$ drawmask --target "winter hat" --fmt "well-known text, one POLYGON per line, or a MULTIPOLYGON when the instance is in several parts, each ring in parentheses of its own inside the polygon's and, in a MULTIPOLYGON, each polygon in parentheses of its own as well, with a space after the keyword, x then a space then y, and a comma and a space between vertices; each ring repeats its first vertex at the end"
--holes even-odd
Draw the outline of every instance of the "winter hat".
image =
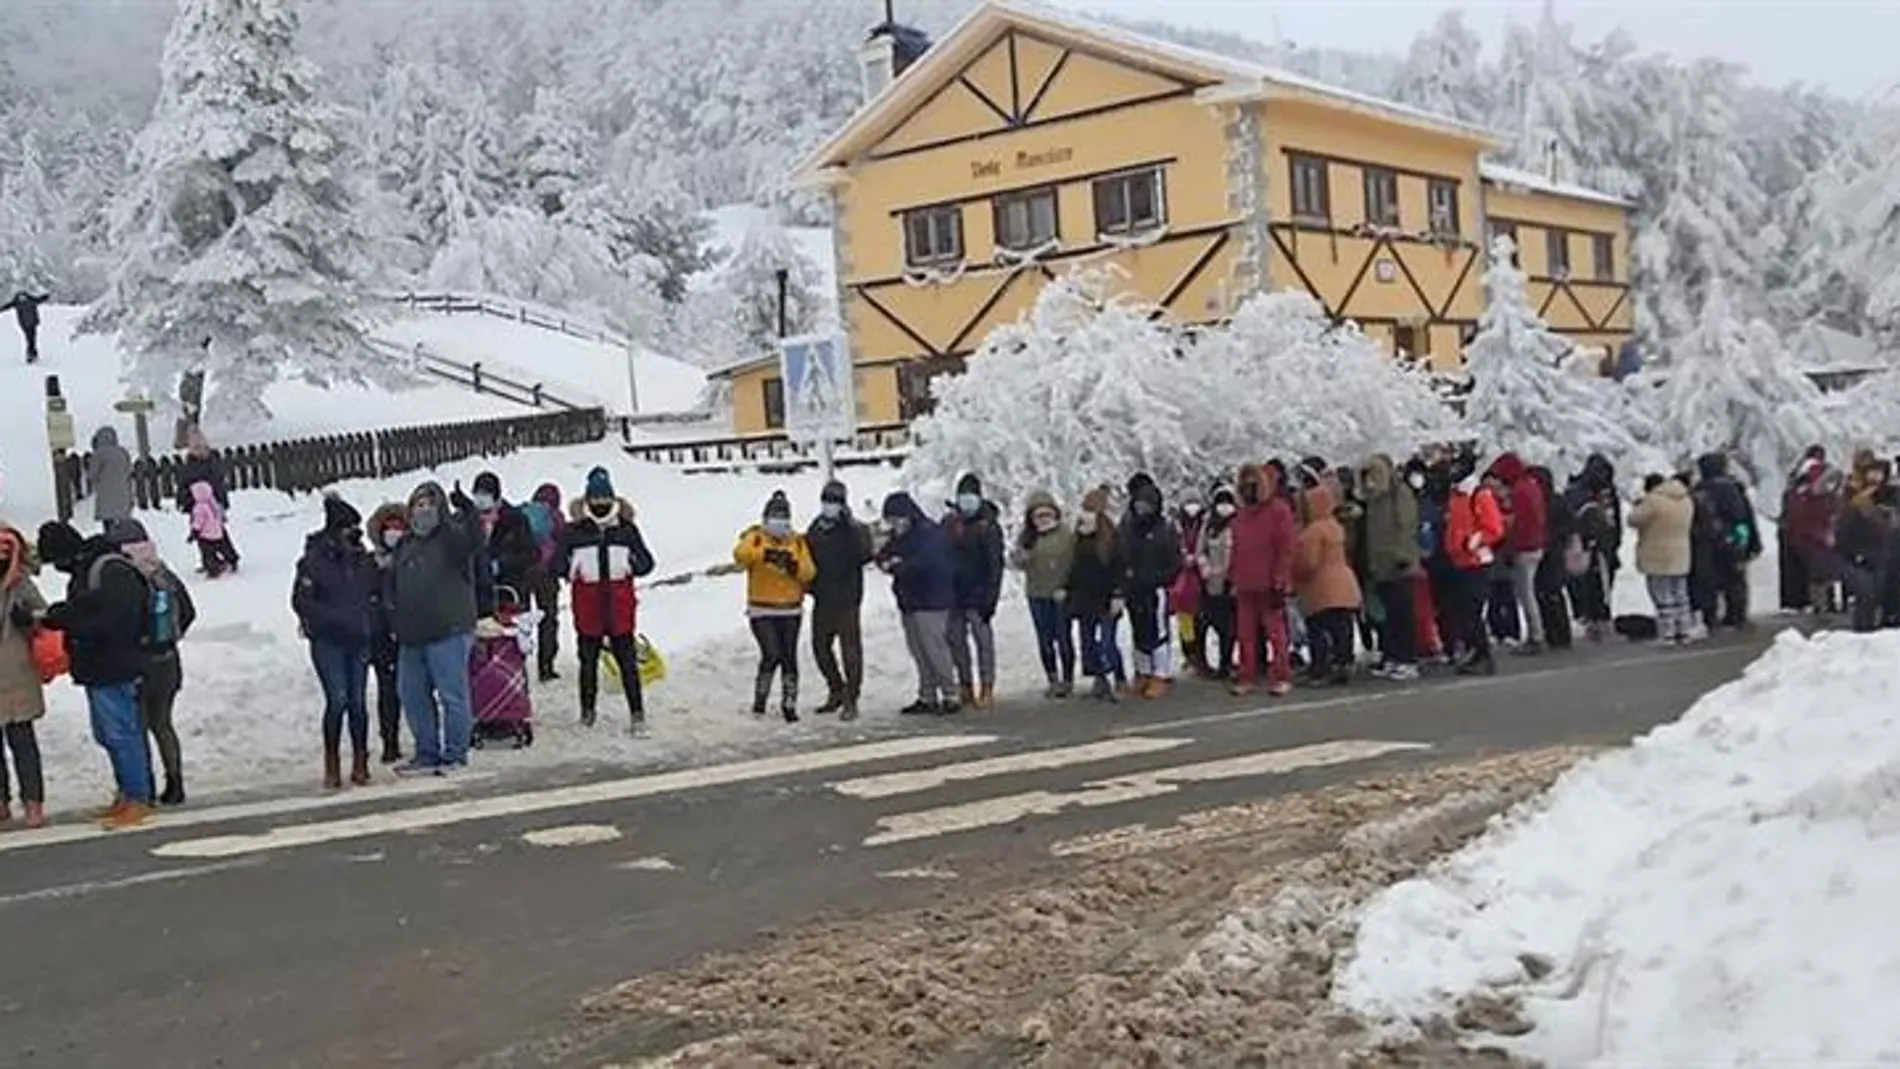
POLYGON ((359 511, 333 492, 325 494, 323 501, 324 515, 324 531, 329 532, 338 532, 359 528, 363 522, 359 511))
POLYGON ((610 474, 605 467, 597 466, 586 475, 584 496, 589 499, 611 499, 617 496, 610 474))
POLYGON ((846 487, 841 481, 834 479, 827 482, 822 490, 820 499, 822 503, 848 504, 848 492, 846 487))
POLYGON ((106 524, 105 539, 114 546, 119 547, 150 541, 149 533, 139 520, 128 518, 111 520, 106 524))
POLYGON ((783 490, 773 492, 764 507, 763 518, 769 520, 776 518, 790 519, 792 512, 790 503, 783 490))
POLYGON ((56 521, 49 521, 41 526, 37 535, 37 550, 40 558, 56 567, 70 564, 78 559, 85 549, 85 538, 69 524, 56 521))
POLYGON ((477 494, 486 494, 498 500, 501 498, 501 483, 499 477, 491 471, 484 471, 475 478, 472 485, 473 492, 477 494))
POLYGON ((981 496, 983 492, 981 481, 975 473, 966 473, 958 480, 955 490, 957 495, 970 494, 981 496))
POLYGON ((428 481, 417 486, 410 496, 408 502, 409 507, 413 508, 423 505, 433 505, 439 508, 446 504, 447 498, 440 484, 432 481, 428 481))

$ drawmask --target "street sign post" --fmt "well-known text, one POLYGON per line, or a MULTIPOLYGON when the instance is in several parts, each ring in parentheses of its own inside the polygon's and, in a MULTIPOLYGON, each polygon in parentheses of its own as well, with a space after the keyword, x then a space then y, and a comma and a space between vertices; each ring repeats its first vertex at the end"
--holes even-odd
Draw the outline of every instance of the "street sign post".
POLYGON ((135 394, 115 403, 113 407, 115 411, 132 415, 134 420, 137 454, 140 459, 149 459, 151 455, 148 415, 156 409, 156 403, 146 396, 135 394))
POLYGON ((780 339, 779 348, 781 380, 784 386, 786 435, 792 442, 816 445, 827 482, 833 476, 833 450, 836 442, 855 440, 857 425, 854 372, 842 335, 806 335, 780 339))

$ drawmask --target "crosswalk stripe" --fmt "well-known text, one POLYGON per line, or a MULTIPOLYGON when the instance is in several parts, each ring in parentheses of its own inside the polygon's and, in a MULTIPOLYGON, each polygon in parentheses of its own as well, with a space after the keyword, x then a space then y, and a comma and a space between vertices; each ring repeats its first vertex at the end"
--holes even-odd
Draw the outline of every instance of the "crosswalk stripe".
POLYGON ((1426 743, 1373 740, 1345 740, 1260 752, 1180 766, 1146 770, 1084 784, 1080 790, 1061 792, 1038 790, 878 818, 876 831, 862 842, 866 846, 882 846, 1008 824, 1032 816, 1052 816, 1070 808, 1094 808, 1167 795, 1188 784, 1282 773, 1365 760, 1393 753, 1431 749, 1426 743))
POLYGON ((862 777, 830 784, 830 789, 846 796, 863 799, 876 799, 937 789, 949 784, 1018 773, 1054 770, 1070 766, 1161 752, 1190 744, 1194 740, 1183 738, 1161 738, 1144 736, 1108 739, 1067 747, 1032 751, 996 757, 862 777))
POLYGON ((150 852, 159 857, 213 859, 341 841, 646 797, 810 772, 820 772, 850 765, 968 748, 996 742, 996 735, 943 735, 902 738, 529 792, 459 800, 451 803, 379 812, 332 821, 280 826, 264 832, 165 842, 150 852))

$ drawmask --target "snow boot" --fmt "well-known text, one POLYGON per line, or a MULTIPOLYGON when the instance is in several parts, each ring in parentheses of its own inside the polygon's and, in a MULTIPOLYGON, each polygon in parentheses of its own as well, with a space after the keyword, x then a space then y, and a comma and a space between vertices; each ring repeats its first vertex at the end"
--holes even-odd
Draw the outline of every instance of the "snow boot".
POLYGON ((826 701, 814 710, 815 715, 829 715, 840 711, 847 704, 844 697, 839 691, 831 690, 826 701))
POLYGON ((636 714, 632 719, 630 729, 631 736, 636 739, 645 739, 650 737, 650 730, 643 715, 636 714))
POLYGON ((355 751, 353 755, 350 776, 350 783, 356 786, 364 786, 370 783, 369 757, 365 751, 355 751))
POLYGON ((152 807, 143 803, 127 802, 100 819, 101 826, 108 831, 130 829, 141 825, 152 815, 152 807))
POLYGON ((323 787, 327 790, 336 790, 342 787, 341 765, 340 756, 336 749, 327 749, 324 755, 323 787))
POLYGON ((798 723, 800 718, 797 710, 798 678, 790 673, 781 673, 781 712, 785 723, 798 723))
POLYGON ((24 806, 24 827, 28 829, 36 829, 44 827, 46 823, 44 804, 37 802, 26 802, 24 806))
POLYGON ((751 712, 755 716, 764 717, 769 699, 772 680, 772 675, 768 672, 760 672, 755 678, 754 692, 751 712))
POLYGON ((186 795, 181 778, 167 778, 163 790, 159 795, 157 801, 160 806, 169 807, 175 807, 183 805, 186 800, 186 795))
POLYGON ((858 703, 856 697, 849 697, 844 702, 840 710, 839 717, 842 722, 852 722, 857 720, 859 715, 858 703))
POLYGON ((1054 697, 1059 700, 1065 700, 1073 696, 1074 690, 1074 685, 1072 680, 1066 679, 1061 679, 1056 685, 1054 697))
POLYGON ((994 709, 995 704, 994 683, 982 683, 976 697, 975 705, 977 709, 986 711, 994 709))
POLYGON ((966 707, 977 705, 976 692, 971 684, 960 684, 958 688, 958 705, 966 707))
POLYGON ((899 710, 899 715, 912 716, 929 715, 935 711, 936 707, 935 703, 927 699, 920 698, 899 710))
POLYGON ((584 707, 581 711, 580 720, 583 727, 590 728, 594 727, 597 721, 597 710, 592 707, 584 707))

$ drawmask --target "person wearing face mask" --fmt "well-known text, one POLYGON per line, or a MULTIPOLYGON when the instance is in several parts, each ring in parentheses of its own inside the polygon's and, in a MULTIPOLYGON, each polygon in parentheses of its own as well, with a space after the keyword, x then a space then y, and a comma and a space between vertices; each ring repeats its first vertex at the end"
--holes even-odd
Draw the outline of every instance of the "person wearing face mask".
POLYGON ((1297 528, 1291 504, 1279 488, 1275 466, 1261 465, 1243 468, 1237 478, 1238 511, 1233 521, 1232 558, 1227 574, 1235 597, 1240 670, 1231 691, 1237 696, 1250 695, 1264 668, 1269 677, 1269 693, 1279 697, 1291 692, 1292 664, 1287 609, 1294 590, 1292 570, 1297 528), (1269 656, 1266 666, 1260 663, 1263 644, 1269 656))
POLYGON ((646 732, 637 643, 637 580, 651 573, 656 564, 636 523, 634 506, 617 494, 608 471, 598 466, 588 473, 583 497, 570 505, 569 519, 557 570, 568 577, 571 611, 577 639, 578 679, 582 723, 590 728, 596 723, 599 685, 599 661, 603 651, 611 652, 615 659, 631 719, 631 731, 638 737, 646 732))
POLYGON ((817 573, 809 544, 793 527, 790 502, 782 491, 774 491, 763 510, 762 521, 741 533, 733 551, 733 561, 747 571, 747 614, 760 658, 755 678, 752 711, 755 716, 765 715, 775 674, 780 681, 782 718, 788 723, 798 722, 798 640, 802 623, 804 594, 817 573))
POLYGON ((1360 479, 1364 513, 1363 524, 1366 574, 1384 614, 1380 632, 1381 661, 1373 674, 1400 682, 1417 678, 1416 618, 1413 603, 1416 576, 1421 572, 1418 537, 1419 503, 1411 487, 1398 476, 1392 458, 1382 453, 1371 456, 1360 479))
POLYGON ((1116 699, 1116 687, 1124 678, 1116 631, 1120 617, 1126 608, 1123 597, 1126 572, 1116 527, 1107 514, 1109 491, 1100 486, 1084 496, 1075 524, 1076 545, 1067 586, 1068 614, 1075 619, 1080 637, 1082 670, 1093 679, 1092 698, 1113 703, 1116 699))
POLYGON ((828 700, 815 711, 820 715, 837 712, 845 722, 857 719, 863 672, 861 616, 865 567, 873 557, 873 542, 869 528, 855 519, 849 509, 847 487, 833 479, 821 491, 820 513, 807 530, 806 539, 817 574, 810 584, 812 599, 812 647, 815 660, 828 685, 828 700), (842 671, 838 654, 842 653, 842 671))
POLYGON ((343 729, 347 722, 352 750, 350 782, 358 786, 369 783, 367 680, 371 651, 375 593, 381 577, 364 544, 361 513, 337 496, 324 499, 324 528, 310 535, 296 567, 291 603, 310 648, 310 654, 324 697, 322 731, 325 790, 342 788, 340 752, 343 729))
POLYGON ((1234 635, 1234 598, 1229 576, 1233 552, 1233 522, 1239 510, 1234 489, 1222 483, 1210 495, 1211 506, 1196 540, 1192 562, 1200 578, 1202 631, 1213 639, 1213 678, 1230 682, 1233 675, 1234 635))
POLYGON ((892 578, 893 594, 901 617, 906 643, 918 675, 917 700, 899 711, 905 715, 951 715, 958 712, 955 672, 948 639, 949 617, 956 600, 953 559, 948 538, 940 526, 927 518, 911 495, 900 490, 886 497, 880 512, 890 535, 876 557, 876 565, 892 578))
POLYGON ((48 606, 31 577, 31 560, 25 535, 10 526, 0 525, 0 829, 13 821, 7 763, 9 754, 17 777, 25 824, 29 829, 45 826, 43 765, 34 723, 45 714, 44 689, 32 654, 32 639, 48 606))
POLYGON ((413 492, 408 503, 408 533, 397 547, 385 578, 392 628, 398 643, 398 688, 415 743, 413 758, 396 769, 398 776, 443 775, 465 767, 473 729, 469 663, 478 613, 477 585, 482 571, 481 534, 474 516, 463 509, 451 512, 449 499, 439 484, 426 481, 413 492))
POLYGON ((508 589, 525 604, 533 592, 541 555, 525 512, 503 500, 500 478, 494 472, 483 472, 474 479, 469 502, 484 535, 486 552, 496 587, 508 589))
POLYGON ((1166 591, 1181 568, 1180 536, 1166 516, 1161 490, 1147 473, 1137 473, 1126 485, 1130 504, 1120 529, 1120 552, 1125 569, 1123 590, 1131 625, 1136 696, 1151 699, 1163 696, 1173 683, 1172 645, 1166 624, 1166 591))
POLYGON ((374 510, 365 528, 372 562, 377 571, 377 584, 372 593, 370 664, 376 678, 378 731, 381 742, 381 764, 392 765, 402 761, 401 732, 403 718, 397 670, 399 648, 392 628, 387 595, 387 576, 394 559, 394 553, 407 533, 407 508, 394 502, 381 505, 374 510))
POLYGON ((1047 682, 1045 698, 1063 699, 1072 695, 1076 665, 1076 650, 1071 626, 1063 603, 1076 549, 1076 532, 1063 522, 1062 512, 1051 494, 1039 489, 1029 495, 1022 528, 1010 556, 1010 565, 1023 572, 1026 597, 1037 640, 1038 652, 1047 682))
POLYGON ((956 501, 942 524, 952 546, 956 605, 950 616, 949 639, 962 704, 981 710, 993 707, 996 669, 993 620, 999 602, 1004 565, 1004 539, 998 509, 984 498, 980 479, 974 474, 966 474, 958 480, 956 501))

